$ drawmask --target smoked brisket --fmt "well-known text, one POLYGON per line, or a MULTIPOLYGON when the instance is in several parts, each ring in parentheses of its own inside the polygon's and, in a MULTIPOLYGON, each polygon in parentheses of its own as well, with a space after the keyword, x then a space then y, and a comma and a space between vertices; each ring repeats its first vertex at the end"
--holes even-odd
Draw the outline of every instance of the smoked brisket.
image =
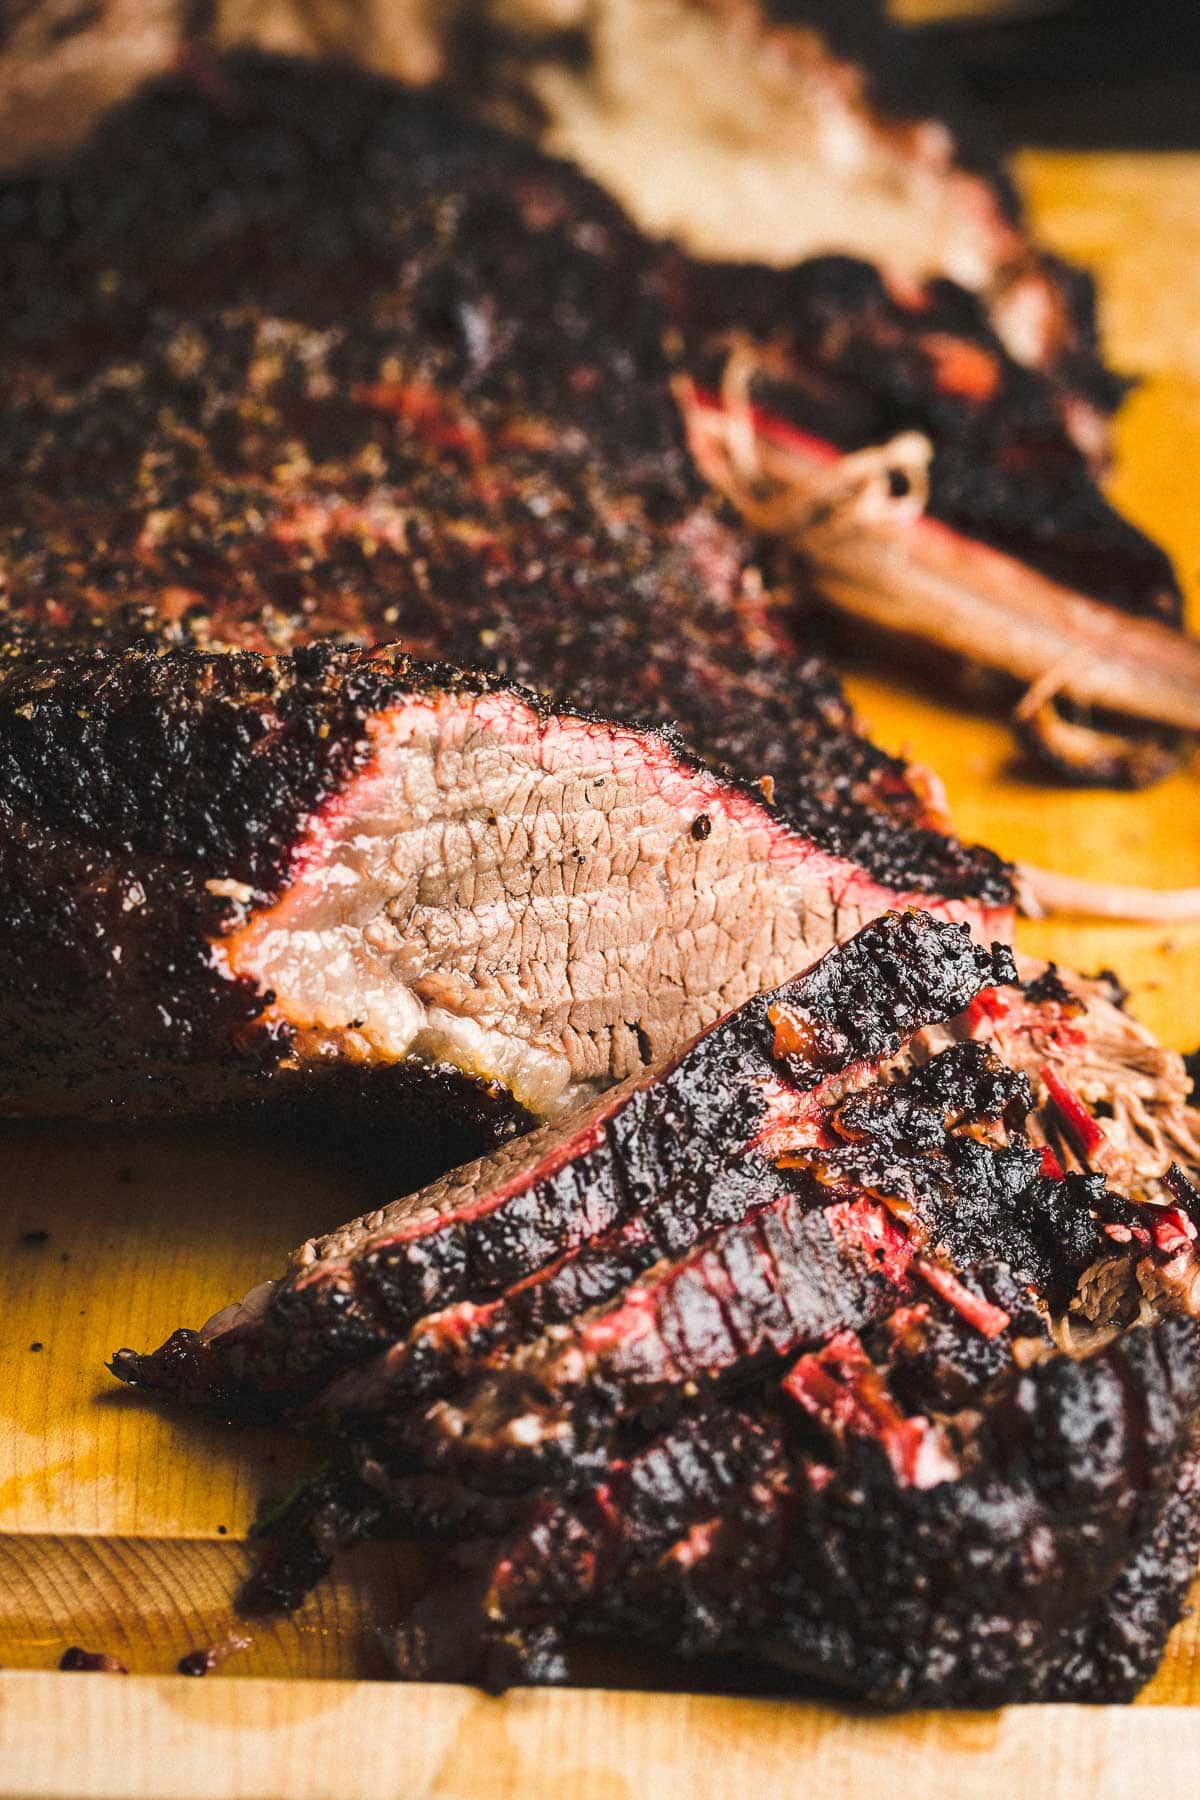
MULTIPOLYGON (((1005 341, 1000 304, 940 276, 915 286, 854 255, 813 255, 784 270, 740 262, 701 262, 641 237, 610 199, 572 169, 427 94, 406 93, 367 77, 241 57, 159 83, 107 120, 59 173, 9 181, 1 194, 8 243, 0 352, 18 408, 4 462, 19 480, 8 582, 16 604, 53 617, 82 598, 92 612, 133 598, 166 613, 203 606, 218 637, 237 639, 249 611, 284 629, 300 608, 307 635, 331 624, 414 646, 420 622, 358 593, 363 577, 344 574, 349 538, 396 546, 389 445, 353 414, 373 410, 409 423, 439 411, 426 386, 450 393, 440 443, 474 455, 491 416, 536 413, 543 444, 584 438, 610 483, 641 493, 664 528, 700 496, 668 384, 678 374, 718 390, 733 350, 756 372, 749 393, 767 413, 816 435, 831 458, 919 438, 929 448, 927 512, 953 528, 970 570, 992 567, 971 545, 989 545, 1072 593, 1178 627, 1181 595, 1163 553, 1108 506, 1095 482, 1096 434, 1080 422, 1114 407, 1121 388, 1094 361, 1088 304, 1046 299, 1054 280, 1027 267, 1013 294, 1030 278, 1077 347, 1055 358, 1020 356, 1005 341), (293 503, 283 540, 275 518, 283 487, 293 503), (103 474, 117 477, 116 506, 105 501, 103 474), (306 566, 305 535, 327 553, 306 566)), ((1153 744, 1107 761, 1108 779, 1146 778, 1164 765, 1153 744)), ((464 659, 444 637, 434 652, 446 660, 505 665, 486 644, 464 659)), ((958 651, 933 609, 922 615, 917 634, 958 651)), ((1031 679, 992 651, 980 631, 977 658, 1031 679)), ((1103 775, 1095 755, 1076 757, 1075 775, 1103 775)), ((1192 699, 1166 722, 1189 726, 1192 699)))
POLYGON ((7 652, 0 702, 7 1040, 0 1092, 9 1109, 144 1115, 364 1086, 368 1067, 394 1118, 416 1121, 414 1181, 677 1049, 721 1012, 790 973, 873 913, 910 900, 1004 934, 1012 884, 999 859, 950 838, 935 784, 864 741, 829 669, 807 651, 791 605, 691 468, 673 395, 654 257, 611 204, 578 176, 426 99, 348 77, 331 107, 324 78, 248 63, 224 97, 168 85, 111 122, 65 175, 14 188, 4 349, 12 383, 0 451, 6 497, 7 652), (162 138, 194 148, 165 183, 162 138), (467 740, 452 778, 442 728, 467 740), (413 665, 410 657, 483 672, 477 679, 413 665), (414 796, 414 757, 434 781, 414 796))
MULTIPOLYGON (((1117 1176, 1122 1121, 1098 1118, 1071 1088, 1114 1042, 1110 995, 1046 969, 1019 977, 1006 950, 974 947, 963 929, 915 912, 881 918, 782 989, 758 996, 701 1037, 673 1066, 613 1091, 589 1112, 303 1249, 286 1277, 149 1357, 121 1351, 116 1373, 173 1401, 292 1415, 332 1444, 331 1468, 276 1521, 246 1606, 292 1605, 339 1545, 388 1528, 457 1542, 456 1567, 403 1622, 395 1640, 398 1672, 419 1679, 547 1680, 567 1674, 571 1639, 613 1633, 685 1656, 740 1656, 747 1681, 769 1663, 800 1685, 890 1705, 1129 1697, 1148 1674, 1183 1600, 1200 1534, 1195 1488, 1200 1370, 1196 1191, 1168 1146, 1196 1173, 1196 1119, 1162 1070, 1136 1158, 1117 1176)), ((1137 1074, 1136 1027, 1108 1089, 1137 1074)))

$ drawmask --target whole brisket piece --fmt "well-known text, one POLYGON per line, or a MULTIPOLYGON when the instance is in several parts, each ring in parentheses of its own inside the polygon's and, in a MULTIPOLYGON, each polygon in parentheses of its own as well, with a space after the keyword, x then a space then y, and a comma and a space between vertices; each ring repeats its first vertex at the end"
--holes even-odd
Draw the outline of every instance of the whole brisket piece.
MULTIPOLYGON (((1196 1238, 1200 1199, 1166 1145, 1197 1166, 1196 1122, 1165 1073, 1146 1102, 1140 1171, 1123 1180, 1101 1168, 1121 1144, 1067 1081, 1112 1052, 1111 995, 1044 970, 1021 984, 1007 952, 974 947, 963 930, 913 912, 876 921, 801 977, 724 1019, 669 1068, 614 1092, 588 1114, 305 1249, 288 1277, 148 1358, 120 1352, 115 1372, 175 1400, 294 1409, 334 1436, 336 1465, 274 1525, 273 1547, 245 1602, 258 1609, 293 1604, 339 1543, 391 1526, 458 1540, 461 1571, 432 1591, 397 1633, 397 1668, 411 1678, 558 1679, 571 1635, 619 1632, 689 1656, 732 1653, 789 1669, 799 1682, 889 1705, 1129 1696, 1150 1671, 1191 1579, 1200 1530, 1195 1490, 1200 1368, 1196 1238), (1003 1033, 1037 1078, 995 1054, 1003 1033)), ((1134 1027, 1109 1090, 1138 1075, 1134 1027)))
MULTIPOLYGON (((784 271, 736 263, 702 264, 641 238, 611 202, 571 170, 425 96, 401 93, 378 81, 240 59, 159 86, 110 119, 60 174, 7 183, 2 201, 11 251, 2 278, 3 360, 12 393, 32 397, 14 422, 7 461, 33 489, 14 496, 9 586, 17 605, 40 611, 81 591, 93 610, 136 595, 160 608, 207 604, 219 635, 246 610, 257 561, 259 483, 286 488, 299 509, 290 558, 280 553, 256 605, 290 617, 301 594, 327 619, 339 609, 327 585, 306 567, 309 488, 344 535, 375 501, 388 513, 393 473, 344 416, 369 407, 412 421, 429 402, 412 387, 449 386, 466 454, 489 409, 539 413, 544 443, 559 445, 582 432, 612 481, 653 487, 655 511, 700 497, 667 383, 673 368, 718 386, 731 351, 756 372, 753 397, 818 440, 841 489, 841 454, 883 456, 896 436, 923 444, 927 512, 954 529, 948 545, 921 519, 903 534, 904 555, 858 530, 872 572, 828 561, 829 531, 812 534, 813 482, 803 479, 803 540, 834 599, 869 593, 878 618, 895 568, 899 627, 1034 683, 1053 667, 1059 692, 1087 705, 1189 730, 1196 724, 1200 680, 1178 636, 1179 594, 1163 555, 1104 504, 1077 436, 1079 415, 1038 362, 1015 357, 981 300, 943 279, 915 292, 864 262, 826 255, 784 271), (226 369, 210 315, 222 307, 266 338, 248 371, 237 351, 226 369), (137 468, 119 511, 100 502, 101 472, 113 457, 137 468), (1093 641, 1116 605, 1143 617, 1100 657, 1093 641), (239 491, 207 498, 205 451, 243 477, 239 491), (280 436, 273 366, 281 361, 294 395, 280 436), (263 438, 255 441, 260 381, 267 389, 263 438), (1012 592, 1028 602, 1018 618, 997 607, 1012 592), (59 492, 63 463, 86 492, 59 492), (29 466, 29 435, 40 427, 42 448, 29 466), (925 549, 942 550, 932 577, 925 549), (204 530, 215 504, 222 530, 204 530)), ((1084 720, 1045 743, 1079 775, 1142 780, 1164 766, 1161 739, 1108 734, 1102 755, 1084 720)), ((764 524, 752 472, 707 446, 691 432, 706 472, 764 524)), ((820 467, 816 523, 828 512, 829 467, 820 467)), ((1055 699, 1035 693, 1032 726, 1055 699)), ((1095 374, 1106 405, 1118 390, 1095 374)))
MULTIPOLYGON (((351 1084, 380 1069, 389 1108, 431 1115, 449 1105, 469 1149, 669 1054, 704 1025, 907 894, 952 916, 989 917, 971 891, 976 868, 995 881, 994 865, 874 804, 870 776, 889 768, 849 730, 832 736, 814 693, 814 757, 823 782, 797 786, 797 811, 701 763, 672 735, 637 731, 544 703, 498 679, 414 663, 399 653, 316 646, 281 657, 162 648, 156 640, 120 652, 66 651, 60 638, 48 660, 39 644, 10 651, 0 688, 0 752, 4 767, 3 892, 6 1042, 4 1104, 26 1110, 179 1111, 307 1092, 326 1075, 351 1084), (896 851, 925 858, 925 868, 890 861, 896 851), (962 899, 943 899, 937 886, 968 888, 962 899)), ((451 1160, 440 1137, 426 1174, 451 1160)))
MULTIPOLYGON (((707 1023, 890 905, 911 901, 1005 934, 1012 886, 998 859, 949 839, 935 788, 862 740, 834 679, 791 635, 788 611, 690 468, 639 240, 588 184, 505 139, 474 138, 442 104, 351 82, 365 113, 311 96, 338 137, 278 189, 303 78, 256 67, 229 104, 176 88, 148 98, 62 179, 88 224, 66 233, 53 280, 43 231, 9 262, 11 405, 2 439, 9 652, 0 697, 9 1042, 2 1103, 27 1110, 172 1111, 375 1081, 376 1104, 422 1121, 420 1180, 601 1084, 668 1056, 707 1023), (182 185, 158 186, 158 158, 127 167, 149 124, 196 142, 182 185), (96 268, 113 244, 111 158, 137 177, 120 272, 96 268), (412 656, 491 671, 475 681, 347 646, 399 642, 412 656), (242 191, 237 223, 219 194, 242 191)), ((47 189, 10 194, 17 212, 47 189)))

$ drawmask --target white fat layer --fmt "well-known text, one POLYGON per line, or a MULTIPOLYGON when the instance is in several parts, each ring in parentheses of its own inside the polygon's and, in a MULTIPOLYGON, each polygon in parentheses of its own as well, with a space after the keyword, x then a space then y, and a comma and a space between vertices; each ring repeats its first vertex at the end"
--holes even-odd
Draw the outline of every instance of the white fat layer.
POLYGON ((573 720, 539 721, 527 706, 508 698, 447 698, 407 704, 377 726, 375 762, 354 780, 335 816, 316 825, 309 865, 281 900, 217 946, 232 970, 274 995, 266 1011, 295 1028, 297 1056, 373 1061, 420 1057, 503 1083, 530 1110, 547 1116, 577 1101, 586 1084, 618 1079, 670 1054, 720 1014, 799 969, 885 906, 890 896, 864 882, 838 902, 849 872, 776 831, 766 810, 736 799, 714 778, 682 771, 666 750, 649 752, 630 734, 573 720))

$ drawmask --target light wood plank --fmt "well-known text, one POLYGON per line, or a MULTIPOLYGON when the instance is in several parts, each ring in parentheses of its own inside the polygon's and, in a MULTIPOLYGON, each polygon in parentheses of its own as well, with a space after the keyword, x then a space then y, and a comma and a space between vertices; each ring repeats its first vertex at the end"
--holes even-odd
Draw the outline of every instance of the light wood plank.
POLYGON ((1192 1800, 1200 1757, 1200 1711, 1046 1707, 990 1714, 916 1714, 901 1720, 869 1719, 799 1703, 581 1691, 519 1692, 497 1701, 463 1688, 261 1682, 127 1681, 119 1677, 65 1678, 0 1675, 0 1800, 403 1800, 674 1800, 723 1800, 752 1793, 756 1800, 788 1800, 815 1787, 824 1800, 851 1800, 903 1791, 928 1800, 993 1800, 1004 1794, 1050 1800, 1192 1800))

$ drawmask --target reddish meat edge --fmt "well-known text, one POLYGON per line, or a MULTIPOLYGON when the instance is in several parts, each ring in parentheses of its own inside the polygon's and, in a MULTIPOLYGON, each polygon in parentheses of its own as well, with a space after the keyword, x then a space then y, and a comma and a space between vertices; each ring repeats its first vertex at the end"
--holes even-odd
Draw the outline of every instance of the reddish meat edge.
POLYGON ((265 909, 233 878, 208 883, 234 906, 231 931, 213 941, 213 956, 230 977, 253 981, 263 996, 262 1024, 289 1028, 297 1061, 337 1058, 368 1064, 418 1058, 503 1084, 532 1114, 553 1117, 601 1085, 663 1060, 724 1013, 803 967, 884 911, 910 904, 971 926, 987 940, 1011 935, 1009 910, 888 889, 850 862, 821 850, 742 789, 682 759, 664 738, 567 715, 545 716, 515 695, 416 697, 369 721, 370 760, 307 825, 283 897, 265 909))
MULTIPOLYGON (((954 1042, 983 1041, 1005 1064, 1030 1078, 1035 1105, 1025 1127, 1051 1175, 1070 1170, 1099 1173, 1135 1201, 1151 1208, 1149 1222, 1180 1234, 1178 1269, 1148 1254, 1132 1261, 1115 1240, 1113 1256, 1086 1275, 1057 1332, 1063 1349, 1086 1352, 1129 1322, 1131 1314, 1178 1310, 1200 1317, 1200 1269, 1189 1230, 1178 1222, 1167 1177, 1174 1165, 1200 1177, 1200 1112, 1191 1105, 1191 1083, 1181 1056, 1163 1047, 1113 999, 1111 986, 1022 957, 1018 973, 1027 985, 1052 973, 1061 984, 1062 999, 1030 999, 1019 987, 988 988, 956 1019, 920 1029, 890 1065, 897 1071, 923 1063, 954 1042)), ((298 1247, 286 1279, 298 1286, 346 1280, 354 1258, 437 1231, 449 1219, 479 1218, 583 1156, 600 1142, 607 1121, 639 1084, 634 1078, 581 1110, 569 1134, 556 1124, 451 1173, 435 1184, 298 1247)), ((750 1148, 777 1141, 781 1153, 808 1145, 831 1092, 855 1087, 873 1065, 852 1064, 802 1096, 782 1081, 760 1089, 762 1112, 750 1148)), ((1002 1327, 999 1317, 932 1260, 920 1257, 914 1272, 986 1335, 1002 1327)), ((214 1315, 199 1333, 205 1343, 261 1317, 279 1283, 269 1280, 214 1315)), ((473 1326, 487 1311, 465 1303, 425 1322, 450 1334, 473 1326)))

